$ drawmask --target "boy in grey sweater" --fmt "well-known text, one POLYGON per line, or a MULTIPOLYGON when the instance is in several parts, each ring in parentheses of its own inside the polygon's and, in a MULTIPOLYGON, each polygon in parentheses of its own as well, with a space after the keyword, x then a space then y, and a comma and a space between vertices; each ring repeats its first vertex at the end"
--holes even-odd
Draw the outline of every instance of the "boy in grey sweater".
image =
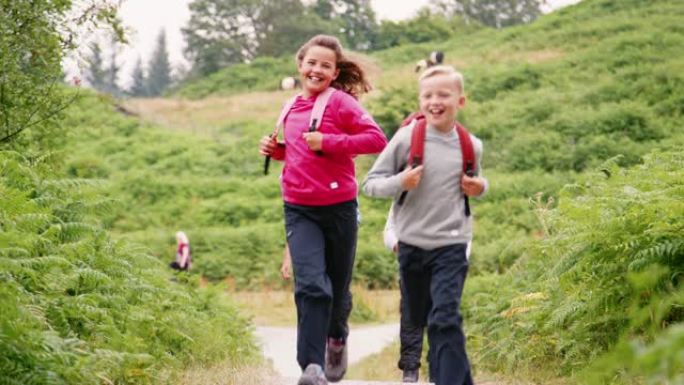
MULTIPOLYGON (((376 161, 363 184, 363 192, 369 196, 394 198, 394 225, 399 244, 398 248, 402 296, 407 299, 410 322, 417 326, 427 325, 428 331, 430 377, 438 385, 469 385, 473 383, 465 347, 465 336, 461 327, 460 301, 468 267, 465 248, 472 237, 472 218, 465 215, 465 196, 480 196, 487 190, 487 181, 481 176, 470 177, 463 174, 461 150, 458 134, 454 128, 458 110, 465 105, 462 75, 451 66, 436 66, 424 71, 419 80, 419 106, 427 121, 423 164, 414 168, 407 164, 414 122, 409 126, 398 130, 376 161), (402 205, 395 202, 403 191, 409 191, 402 205)), ((482 156, 482 142, 471 134, 471 139, 476 156, 476 175, 480 174, 480 163, 482 156)))

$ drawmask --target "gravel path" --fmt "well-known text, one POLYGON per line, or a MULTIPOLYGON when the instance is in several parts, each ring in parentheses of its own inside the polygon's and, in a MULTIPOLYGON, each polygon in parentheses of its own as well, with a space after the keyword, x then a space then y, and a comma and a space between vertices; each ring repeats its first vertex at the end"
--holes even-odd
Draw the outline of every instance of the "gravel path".
MULTIPOLYGON (((334 384, 339 385, 401 385, 404 383, 396 382, 388 382, 370 381, 348 380, 344 380, 336 383, 329 383, 332 385, 334 384)), ((283 378, 281 379, 277 379, 272 382, 267 385, 297 385, 297 378, 283 378)), ((413 383, 412 385, 432 385, 425 383, 413 383)))
MULTIPOLYGON (((272 361, 274 369, 282 376, 288 378, 295 378, 300 375, 301 371, 296 361, 296 329, 284 327, 256 327, 256 333, 261 343, 264 356, 272 361)), ((389 344, 398 339, 399 333, 399 323, 385 325, 362 327, 352 327, 348 340, 349 345, 348 360, 350 366, 370 355, 379 352, 389 344)), ((342 382, 351 384, 351 382, 342 382)))
MULTIPOLYGON (((256 327, 256 334, 261 344, 263 353, 266 358, 272 361, 274 369, 281 377, 269 381, 269 385, 296 385, 301 372, 296 360, 296 329, 285 327, 256 327)), ((389 344, 398 339, 399 335, 399 323, 366 327, 352 327, 348 340, 349 344, 348 360, 350 366, 360 361, 368 356, 379 352, 389 344)), ((344 385, 402 385, 398 382, 391 382, 344 380, 335 384, 344 385)), ((497 381, 478 379, 477 385, 505 385, 497 381)), ((427 382, 413 385, 429 385, 427 382)))

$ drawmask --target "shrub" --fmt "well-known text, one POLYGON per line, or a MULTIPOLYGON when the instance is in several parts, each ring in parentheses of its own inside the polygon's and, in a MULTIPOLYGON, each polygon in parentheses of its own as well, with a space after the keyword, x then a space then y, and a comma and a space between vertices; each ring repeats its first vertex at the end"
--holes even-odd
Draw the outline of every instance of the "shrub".
POLYGON ((0 152, 0 243, 0 305, 3 310, 0 325, 0 382, 29 384, 98 384, 102 382, 140 384, 157 383, 168 369, 179 369, 193 362, 210 364, 230 360, 236 365, 256 359, 256 346, 250 335, 247 320, 219 300, 217 289, 199 289, 182 274, 172 282, 163 264, 127 243, 113 241, 98 223, 99 212, 109 208, 98 199, 98 184, 84 179, 55 179, 55 169, 39 162, 33 167, 20 154, 0 152))

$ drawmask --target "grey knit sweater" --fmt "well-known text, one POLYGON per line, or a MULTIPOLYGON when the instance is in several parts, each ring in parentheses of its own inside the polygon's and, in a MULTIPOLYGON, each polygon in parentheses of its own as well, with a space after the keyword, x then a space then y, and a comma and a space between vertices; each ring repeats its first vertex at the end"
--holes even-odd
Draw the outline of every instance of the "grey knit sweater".
MULTIPOLYGON (((466 243, 472 239, 472 217, 465 217, 465 205, 460 182, 462 171, 462 159, 460 143, 457 133, 453 130, 445 134, 428 125, 426 131, 422 179, 418 186, 408 193, 402 205, 395 204, 402 191, 399 173, 406 167, 414 122, 409 126, 399 129, 387 146, 379 156, 363 183, 363 193, 373 197, 387 197, 395 199, 394 211, 395 229, 399 241, 428 250, 456 243, 466 243)), ((482 178, 481 163, 483 148, 482 142, 471 134, 471 138, 476 157, 476 172, 482 178)), ((485 179, 485 192, 489 186, 485 179)))

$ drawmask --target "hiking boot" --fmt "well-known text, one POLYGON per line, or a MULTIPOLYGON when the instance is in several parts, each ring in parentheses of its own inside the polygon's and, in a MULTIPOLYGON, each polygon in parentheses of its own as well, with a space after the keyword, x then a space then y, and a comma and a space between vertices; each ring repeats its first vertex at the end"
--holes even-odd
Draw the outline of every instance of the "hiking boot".
POLYGON ((403 371, 403 375, 402 382, 405 383, 414 383, 418 382, 418 376, 419 378, 418 369, 404 369, 403 371))
POLYGON ((311 363, 307 366, 298 381, 297 385, 328 385, 325 375, 320 365, 311 363))
POLYGON ((329 382, 338 382, 343 378, 346 372, 347 366, 347 346, 345 341, 341 339, 337 339, 329 337, 327 340, 325 359, 325 375, 329 382))

